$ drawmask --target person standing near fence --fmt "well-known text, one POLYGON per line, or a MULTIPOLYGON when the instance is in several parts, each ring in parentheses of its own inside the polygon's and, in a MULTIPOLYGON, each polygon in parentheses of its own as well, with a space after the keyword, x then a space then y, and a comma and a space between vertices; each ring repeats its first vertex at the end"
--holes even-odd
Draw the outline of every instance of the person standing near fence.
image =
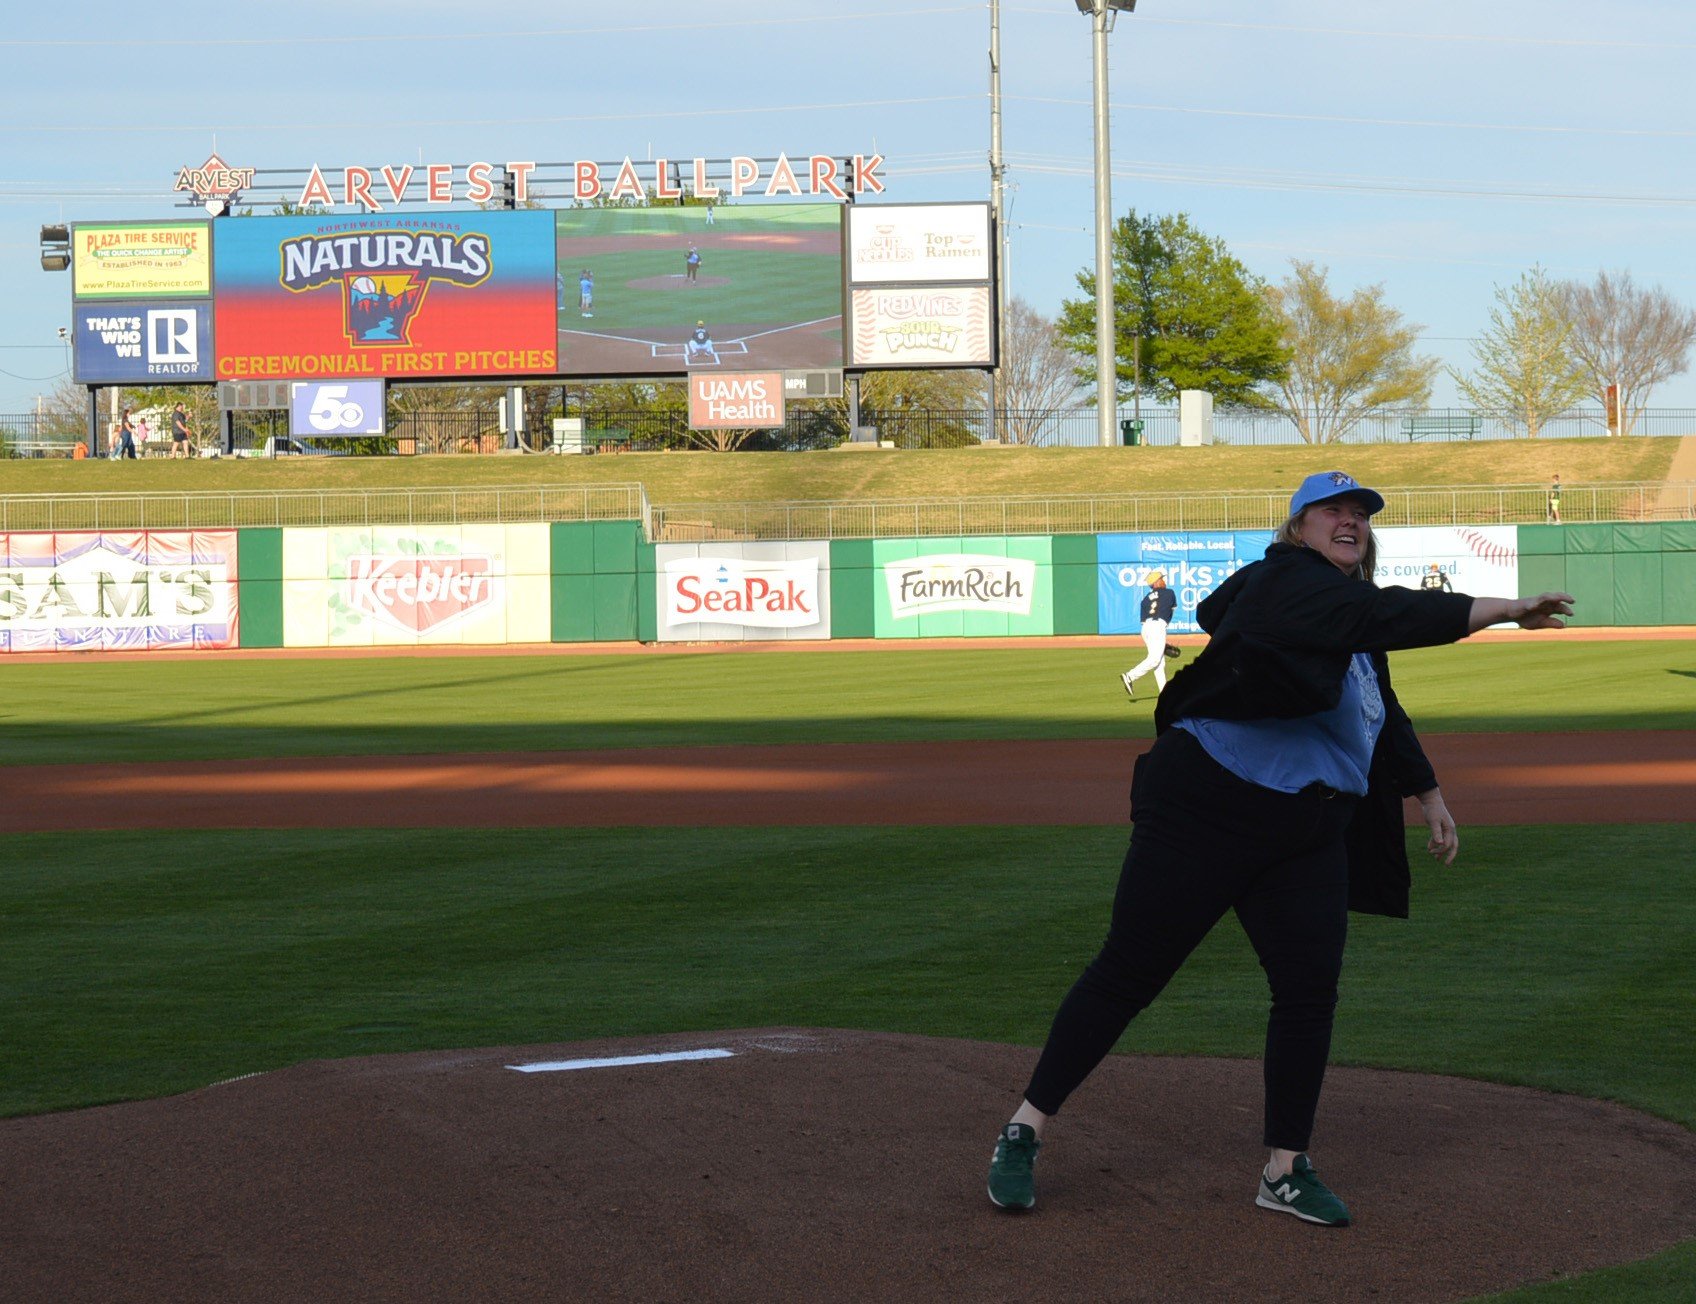
POLYGON ((1152 670, 1155 677, 1157 694, 1166 687, 1166 640, 1169 624, 1175 611, 1175 596, 1167 585, 1162 571, 1154 570, 1146 577, 1149 588, 1141 602, 1139 610, 1141 636, 1147 651, 1144 660, 1121 676, 1125 691, 1134 699, 1134 681, 1152 670))
POLYGON ((1561 523, 1561 487, 1560 475, 1556 473, 1547 495, 1547 521, 1551 523, 1561 523))
MULTIPOLYGON (((1434 773, 1390 684, 1389 651, 1449 644, 1504 620, 1528 629, 1561 628, 1573 605, 1567 593, 1496 599, 1375 585, 1376 541, 1369 519, 1384 507, 1383 496, 1340 471, 1309 475, 1292 496, 1286 521, 1263 559, 1239 569, 1198 606, 1198 620, 1211 641, 1159 699, 1154 746, 1137 761, 1131 780, 1132 830, 1103 946, 1061 1003, 1021 1104, 998 1136, 989 1171, 988 1198, 1001 1209, 1026 1210, 1035 1204, 1034 1164, 1046 1126, 1227 912, 1234 910, 1266 973, 1272 998, 1264 1051, 1263 1166, 1254 1203, 1318 1226, 1348 1226, 1351 1211, 1318 1177, 1307 1153, 1329 1055, 1349 910, 1407 917, 1410 877, 1402 825, 1403 797, 1417 797, 1429 833, 1426 850, 1445 865, 1455 861, 1459 837, 1434 773)), ((1182 1158, 1163 1154, 1149 1159, 1150 1173, 1182 1158)))
POLYGON ((126 407, 122 411, 118 427, 118 445, 113 457, 136 459, 137 453, 134 438, 135 428, 130 418, 130 409, 126 407))

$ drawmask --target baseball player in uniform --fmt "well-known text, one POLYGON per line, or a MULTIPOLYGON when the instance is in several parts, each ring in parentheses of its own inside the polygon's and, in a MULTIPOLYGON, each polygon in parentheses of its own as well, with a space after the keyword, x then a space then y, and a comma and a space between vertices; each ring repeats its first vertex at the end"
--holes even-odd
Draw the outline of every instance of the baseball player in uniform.
POLYGON ((1141 636, 1147 649, 1147 655, 1143 661, 1121 676, 1126 692, 1134 698, 1134 680, 1153 670, 1158 692, 1166 686, 1165 649, 1168 626, 1175 609, 1175 596, 1166 584, 1163 572, 1154 569, 1147 578, 1149 590, 1142 600, 1139 611, 1141 636))
POLYGON ((1426 571, 1421 577, 1420 589, 1427 591, 1434 591, 1453 592, 1452 584, 1447 574, 1443 572, 1437 563, 1430 563, 1426 571))
POLYGON ((579 304, 581 315, 585 317, 593 317, 593 279, 592 272, 588 269, 583 269, 579 280, 580 298, 579 304))

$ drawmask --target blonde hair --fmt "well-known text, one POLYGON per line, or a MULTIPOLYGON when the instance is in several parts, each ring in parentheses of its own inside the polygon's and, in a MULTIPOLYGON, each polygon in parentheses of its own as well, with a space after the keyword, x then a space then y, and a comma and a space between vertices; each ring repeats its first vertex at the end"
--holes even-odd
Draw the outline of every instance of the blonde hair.
MULTIPOLYGON (((1354 577, 1375 584, 1378 550, 1376 529, 1372 527, 1369 518, 1367 543, 1354 577)), ((1300 523, 1307 509, 1289 517, 1277 533, 1277 541, 1294 546, 1305 546, 1300 534, 1300 523)))

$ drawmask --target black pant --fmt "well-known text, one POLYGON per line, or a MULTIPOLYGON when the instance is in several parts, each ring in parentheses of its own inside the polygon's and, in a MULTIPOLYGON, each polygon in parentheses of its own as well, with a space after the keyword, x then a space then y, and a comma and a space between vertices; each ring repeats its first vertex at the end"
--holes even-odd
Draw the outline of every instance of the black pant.
POLYGON ((1162 735, 1141 765, 1133 788, 1134 828, 1117 889, 1107 941, 1061 1004, 1025 1097, 1044 1114, 1053 1114, 1113 1047, 1133 1017, 1150 1003, 1227 909, 1234 909, 1268 977, 1272 998, 1264 1055, 1265 1101, 1264 1140, 1269 1147, 1300 1151, 1308 1146, 1328 1055, 1347 925, 1348 890, 1344 832, 1357 799, 1314 788, 1293 795, 1244 782, 1213 761, 1193 736, 1175 728, 1162 735))

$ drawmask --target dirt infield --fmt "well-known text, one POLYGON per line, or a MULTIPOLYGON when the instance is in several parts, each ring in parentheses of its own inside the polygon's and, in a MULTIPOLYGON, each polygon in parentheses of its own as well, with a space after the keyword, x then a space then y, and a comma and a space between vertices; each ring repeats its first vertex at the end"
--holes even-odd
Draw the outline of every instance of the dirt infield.
MULTIPOLYGON (((1345 1068, 1331 1070, 1321 1114, 1320 1170, 1352 1203, 1356 1227, 1325 1232, 1253 1207, 1262 1073, 1256 1061, 1109 1057, 1049 1132, 1037 1211, 1017 1218, 992 1211, 981 1187, 990 1144, 1031 1069, 1029 1049, 891 1034, 773 1029, 307 1063, 160 1100, 0 1122, 0 1227, 5 1227, 0 1301, 556 1299, 754 1301, 1105 1300, 1446 1301, 1646 1257, 1696 1234, 1696 1134, 1599 1101, 1448 1078, 1345 1068), (730 1053, 669 1063, 515 1072, 537 1062, 686 1051, 730 1053)), ((1124 822, 1126 776, 1141 742, 1118 740, 754 747, 11 768, 0 829, 664 824, 1110 824, 1124 822)), ((1464 832, 1466 824, 1693 820, 1696 733, 1433 735, 1425 739, 1464 832)))
POLYGON ((1696 1208, 1688 1198, 1696 1136, 1623 1108, 1517 1088, 1414 1074, 1334 1068, 1327 1085, 1321 1173, 1351 1200, 1357 1224, 1343 1233, 1317 1229, 1254 1207, 1261 1069, 1251 1061, 1110 1057, 1051 1129, 1041 1162, 1039 1207, 1018 1217, 992 1211, 982 1189, 990 1142, 1029 1070, 1033 1052, 1004 1046, 875 1033, 779 1029, 316 1062, 167 1099, 0 1123, 0 1223, 7 1231, 0 1299, 60 1301, 501 1299, 783 1301, 809 1300, 1442 1301, 1640 1258, 1696 1234, 1696 1208), (515 1073, 539 1061, 704 1050, 731 1052, 711 1060, 515 1073))
MULTIPOLYGON (((310 758, 16 768, 7 772, 8 800, 0 806, 0 832, 112 828, 506 827, 878 824, 1112 824, 1125 822, 1128 775, 1144 739, 641 749, 617 751, 310 758)), ((1696 820, 1696 732, 1429 735, 1423 739, 1459 824, 1627 823, 1696 820)))

